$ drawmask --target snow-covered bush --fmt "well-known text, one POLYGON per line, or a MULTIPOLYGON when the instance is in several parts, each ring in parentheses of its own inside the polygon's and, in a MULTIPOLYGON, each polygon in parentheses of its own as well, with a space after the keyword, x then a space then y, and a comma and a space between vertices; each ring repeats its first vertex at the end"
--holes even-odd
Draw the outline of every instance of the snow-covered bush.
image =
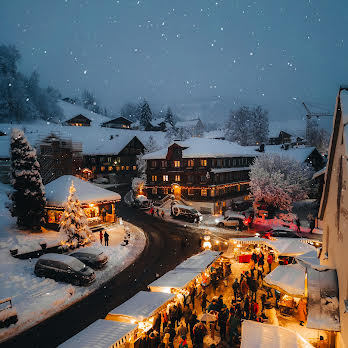
POLYGON ((74 246, 77 246, 94 240, 94 236, 88 226, 87 218, 79 200, 76 194, 75 195, 76 190, 72 182, 70 187, 68 199, 65 205, 65 209, 60 221, 60 232, 62 239, 66 239, 68 243, 74 246))
POLYGON ((307 198, 310 190, 310 180, 312 176, 311 169, 306 165, 284 155, 274 154, 263 154, 256 158, 251 168, 250 175, 250 189, 255 203, 263 201, 270 206, 285 210, 291 210, 293 202, 307 198))
POLYGON ((9 196, 12 202, 8 206, 12 216, 17 217, 17 226, 32 229, 39 229, 44 215, 44 209, 46 204, 45 191, 40 172, 40 166, 37 160, 36 151, 31 146, 24 135, 24 131, 17 129, 13 129, 11 135, 11 173, 12 177, 11 184, 15 190, 9 196))

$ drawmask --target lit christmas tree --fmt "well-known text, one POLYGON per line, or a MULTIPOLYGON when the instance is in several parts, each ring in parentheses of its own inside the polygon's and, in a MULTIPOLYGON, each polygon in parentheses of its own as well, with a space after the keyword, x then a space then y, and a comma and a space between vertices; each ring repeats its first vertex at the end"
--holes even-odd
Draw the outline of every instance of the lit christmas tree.
POLYGON ((91 231, 88 226, 87 218, 79 200, 76 194, 75 195, 76 190, 72 181, 69 192, 69 196, 66 204, 65 209, 60 221, 60 232, 62 236, 67 237, 67 242, 75 246, 81 245, 89 242, 94 241, 94 237, 91 231))

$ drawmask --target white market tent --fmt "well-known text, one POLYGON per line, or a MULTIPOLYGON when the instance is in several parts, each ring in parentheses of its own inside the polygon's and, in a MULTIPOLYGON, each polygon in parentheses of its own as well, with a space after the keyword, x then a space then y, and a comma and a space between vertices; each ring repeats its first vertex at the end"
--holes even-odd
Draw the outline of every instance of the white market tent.
POLYGON ((59 346, 61 348, 105 348, 116 347, 126 342, 131 336, 137 326, 136 324, 124 323, 117 322, 99 319, 77 334, 69 339, 59 346))
POLYGON ((242 333, 241 348, 314 348, 311 344, 306 341, 303 337, 294 331, 283 327, 268 324, 260 323, 253 321, 247 320, 242 321, 242 333))
POLYGON ((305 288, 306 268, 298 264, 293 264, 289 265, 279 265, 270 273, 263 279, 266 284, 276 288, 280 288, 284 292, 291 296, 298 297, 305 297, 305 288))
POLYGON ((236 245, 247 244, 261 244, 266 245, 271 248, 275 250, 279 255, 284 256, 289 256, 293 257, 307 253, 316 249, 312 246, 307 243, 307 239, 281 238, 271 240, 257 237, 253 237, 249 238, 231 238, 229 247, 227 251, 224 255, 225 257, 229 257, 233 249, 236 245))
POLYGON ((318 254, 316 250, 312 250, 304 254, 297 256, 296 259, 298 262, 307 267, 309 266, 315 269, 320 270, 324 270, 329 269, 329 267, 324 265, 320 265, 320 259, 318 258, 318 254))
POLYGON ((106 317, 107 320, 111 320, 131 322, 138 322, 148 318, 152 316, 159 310, 166 306, 169 302, 175 298, 175 295, 166 293, 158 292, 154 292, 140 291, 134 296, 111 311, 110 311, 106 317))
POLYGON ((114 201, 120 201, 121 197, 118 193, 107 190, 97 186, 89 182, 80 179, 71 175, 64 175, 46 185, 45 187, 46 193, 47 206, 52 207, 63 207, 66 202, 69 195, 69 191, 72 181, 75 187, 77 196, 82 204, 99 203, 114 201))
POLYGON ((175 269, 168 272, 150 284, 148 286, 151 292, 162 292, 169 293, 173 290, 177 290, 186 288, 189 284, 193 280, 200 275, 201 271, 200 270, 182 269, 175 269))
POLYGON ((220 255, 220 252, 210 250, 206 250, 189 258, 177 266, 176 269, 188 269, 197 270, 202 272, 208 268, 220 255))

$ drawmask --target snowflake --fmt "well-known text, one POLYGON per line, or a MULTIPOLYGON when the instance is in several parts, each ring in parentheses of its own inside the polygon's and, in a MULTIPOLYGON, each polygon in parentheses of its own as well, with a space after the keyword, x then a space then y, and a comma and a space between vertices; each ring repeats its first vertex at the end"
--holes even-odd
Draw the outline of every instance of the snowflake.
POLYGON ((85 76, 87 74, 87 70, 84 70, 83 74, 84 72, 85 76))

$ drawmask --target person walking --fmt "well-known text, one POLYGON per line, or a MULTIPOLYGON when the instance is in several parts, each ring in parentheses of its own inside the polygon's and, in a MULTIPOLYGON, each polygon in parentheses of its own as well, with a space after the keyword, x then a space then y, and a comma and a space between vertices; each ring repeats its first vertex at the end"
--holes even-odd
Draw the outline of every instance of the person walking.
POLYGON ((259 306, 257 302, 255 300, 252 304, 251 308, 252 310, 252 319, 255 320, 257 316, 259 310, 259 306))
POLYGON ((207 330, 203 323, 202 322, 198 322, 193 328, 194 340, 195 345, 200 348, 203 348, 203 339, 207 332, 207 330))
POLYGON ((262 270, 263 273, 264 271, 264 256, 261 252, 260 255, 258 262, 258 265, 261 266, 262 270))
POLYGON ((192 314, 192 312, 190 308, 188 307, 190 306, 184 306, 183 311, 183 316, 187 329, 189 326, 189 321, 192 314))
POLYGON ((299 218, 297 218, 296 221, 297 228, 297 232, 299 232, 300 234, 301 230, 300 227, 301 229, 301 223, 299 218))
POLYGON ((261 277, 261 282, 263 279, 263 270, 261 266, 259 264, 258 268, 257 279, 258 281, 261 277))
POLYGON ((250 298, 251 297, 247 296, 244 302, 244 307, 245 319, 249 319, 250 315, 250 298))
POLYGON ((220 334, 221 340, 225 340, 226 338, 226 326, 229 315, 228 311, 226 306, 224 306, 218 316, 218 322, 220 329, 220 334))
POLYGON ((186 337, 186 336, 188 332, 187 328, 184 323, 184 321, 181 321, 181 322, 177 330, 177 334, 181 337, 186 337))
POLYGON ((266 294, 263 293, 261 296, 261 303, 262 305, 261 312, 264 312, 266 300, 266 294))
POLYGON ((205 290, 206 289, 203 289, 202 296, 202 303, 201 307, 202 309, 202 313, 204 313, 206 308, 207 302, 207 294, 205 290))
POLYGON ((237 343, 239 337, 238 328, 240 324, 240 320, 234 315, 231 315, 230 319, 229 320, 229 342, 232 347, 234 347, 234 344, 237 343))
POLYGON ((105 246, 108 246, 109 244, 109 235, 105 230, 104 237, 105 246))
POLYGON ((315 221, 313 217, 310 219, 309 225, 310 229, 310 233, 312 234, 315 227, 315 221))
POLYGON ((154 209, 155 208, 151 207, 149 213, 152 215, 150 216, 154 216, 154 209))
POLYGON ((190 334, 192 342, 194 342, 194 337, 193 330, 195 326, 198 322, 196 314, 192 313, 192 315, 191 315, 189 320, 190 330, 190 334))
POLYGON ((269 273, 271 272, 272 268, 273 258, 273 254, 271 253, 269 253, 267 258, 267 262, 269 267, 269 273))
POLYGON ((182 336, 181 337, 181 342, 180 340, 179 348, 188 348, 188 344, 187 342, 186 335, 182 336))
POLYGON ((105 222, 106 222, 106 218, 107 212, 105 208, 103 208, 101 213, 102 217, 102 221, 105 222))
POLYGON ((192 307, 194 310, 195 304, 196 288, 194 285, 193 285, 190 292, 191 304, 192 302, 192 307))
POLYGON ((233 284, 232 283, 232 288, 234 293, 234 297, 236 301, 237 300, 240 288, 240 285, 237 278, 235 278, 235 280, 233 284))
POLYGON ((243 300, 246 296, 248 292, 249 288, 249 287, 246 280, 244 279, 243 279, 240 285, 240 293, 243 300))
POLYGON ((102 230, 99 232, 100 241, 101 245, 103 241, 103 234, 102 230))

